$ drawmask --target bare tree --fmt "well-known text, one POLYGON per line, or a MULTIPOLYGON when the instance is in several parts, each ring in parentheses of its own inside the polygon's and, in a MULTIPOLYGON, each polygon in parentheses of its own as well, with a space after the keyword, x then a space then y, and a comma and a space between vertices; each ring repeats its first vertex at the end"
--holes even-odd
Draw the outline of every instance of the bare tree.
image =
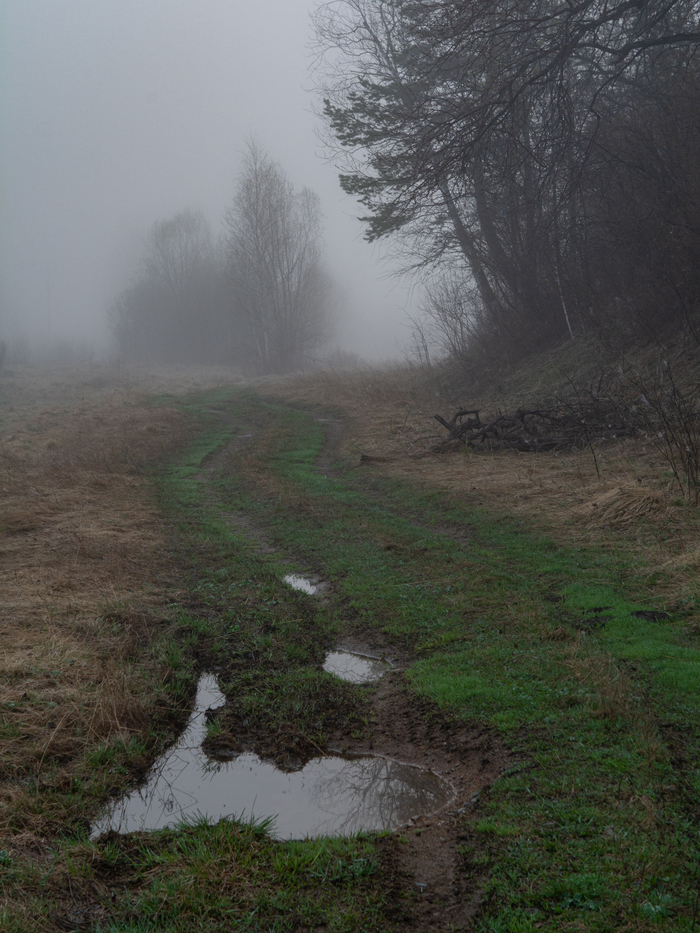
POLYGON ((185 210, 168 219, 156 222, 151 229, 147 255, 145 261, 145 269, 149 277, 158 282, 170 293, 174 301, 184 305, 190 301, 203 270, 210 259, 212 250, 211 233, 205 217, 199 212, 185 210))
POLYGON ((279 165, 254 141, 248 145, 245 163, 233 203, 225 215, 228 273, 233 292, 233 305, 247 322, 256 358, 256 368, 262 372, 286 372, 307 366, 312 351, 325 341, 330 295, 330 281, 322 262, 320 209, 318 195, 305 188, 297 193, 279 165))
POLYGON ((463 269, 456 268, 427 283, 420 324, 424 343, 439 357, 447 357, 465 364, 473 348, 481 344, 488 336, 492 321, 483 312, 483 308, 474 293, 475 289, 473 283, 463 269))

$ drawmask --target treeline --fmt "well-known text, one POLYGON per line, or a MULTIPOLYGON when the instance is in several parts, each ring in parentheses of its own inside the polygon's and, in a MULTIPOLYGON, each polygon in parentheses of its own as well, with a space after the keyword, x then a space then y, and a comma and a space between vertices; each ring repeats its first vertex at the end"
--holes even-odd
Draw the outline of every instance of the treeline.
POLYGON ((326 338, 332 287, 323 261, 321 239, 322 228, 318 196, 307 189, 296 191, 279 166, 255 143, 249 145, 234 201, 224 214, 224 233, 217 243, 203 214, 186 210, 152 225, 143 260, 131 284, 119 296, 111 310, 110 323, 117 348, 124 357, 140 362, 232 364, 252 373, 281 373, 304 368, 326 338))
POLYGON ((700 294, 700 4, 694 0, 404 0, 341 0, 323 5, 315 17, 322 62, 318 71, 329 141, 341 166, 343 187, 362 201, 369 240, 394 235, 409 266, 425 270, 429 279, 423 337, 466 359, 476 346, 513 357, 591 331, 617 338, 643 334, 662 336, 685 327, 694 334, 700 294))

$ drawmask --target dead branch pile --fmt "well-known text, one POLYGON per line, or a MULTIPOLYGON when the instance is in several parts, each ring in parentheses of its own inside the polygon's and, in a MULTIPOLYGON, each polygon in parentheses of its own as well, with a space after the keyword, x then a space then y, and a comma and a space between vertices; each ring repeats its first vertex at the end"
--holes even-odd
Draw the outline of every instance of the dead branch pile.
POLYGON ((514 414, 500 413, 482 422, 480 410, 459 409, 449 421, 438 414, 433 417, 449 431, 448 443, 455 442, 469 446, 483 446, 489 449, 513 449, 523 451, 548 451, 589 445, 594 441, 633 436, 636 432, 635 427, 613 399, 597 397, 576 402, 558 400, 555 406, 532 409, 519 408, 514 414))

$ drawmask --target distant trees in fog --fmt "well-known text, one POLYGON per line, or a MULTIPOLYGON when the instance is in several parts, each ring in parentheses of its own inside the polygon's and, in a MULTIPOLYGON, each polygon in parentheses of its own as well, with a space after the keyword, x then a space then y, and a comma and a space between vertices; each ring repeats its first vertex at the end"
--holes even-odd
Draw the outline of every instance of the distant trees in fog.
POLYGON ((201 213, 184 211, 168 219, 156 222, 151 229, 146 246, 146 252, 137 275, 131 285, 121 293, 110 312, 113 335, 121 352, 132 359, 165 363, 227 361, 236 328, 229 310, 221 261, 213 244, 209 224, 201 213))
POLYGON ((110 311, 110 323, 117 347, 126 357, 143 362, 174 363, 226 363, 259 373, 281 373, 308 366, 311 352, 325 340, 331 291, 330 280, 322 261, 320 208, 317 196, 306 188, 297 193, 282 170, 256 143, 250 144, 234 201, 225 214, 225 234, 217 246, 203 214, 187 210, 152 225, 143 259, 133 282, 121 293, 110 311))
POLYGON ((301 368, 307 364, 312 351, 325 341, 331 291, 329 278, 322 260, 320 203, 317 195, 306 188, 296 192, 282 170, 254 141, 249 145, 243 171, 233 203, 225 215, 227 270, 234 304, 243 317, 259 371, 279 373, 301 368))
POLYGON ((341 185, 365 205, 368 240, 393 235, 403 248, 407 264, 429 270, 435 277, 426 302, 429 329, 457 356, 476 343, 517 353, 590 330, 634 332, 695 325, 700 299, 700 0, 581 0, 575 4, 521 0, 333 0, 316 13, 317 38, 327 62, 319 80, 331 146, 341 168, 341 185))

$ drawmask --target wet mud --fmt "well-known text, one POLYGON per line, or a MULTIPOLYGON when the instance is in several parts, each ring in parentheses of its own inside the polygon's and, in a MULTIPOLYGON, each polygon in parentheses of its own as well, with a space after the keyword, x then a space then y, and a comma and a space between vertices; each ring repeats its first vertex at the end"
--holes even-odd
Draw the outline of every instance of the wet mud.
POLYGON ((415 697, 400 670, 383 676, 372 697, 373 723, 367 737, 360 740, 331 741, 329 745, 357 755, 381 749, 384 754, 425 767, 446 778, 454 788, 455 795, 452 801, 440 810, 410 821, 396 833, 382 842, 384 868, 391 881, 395 920, 402 928, 433 932, 469 929, 481 902, 486 869, 472 865, 467 854, 469 847, 480 843, 472 825, 478 818, 480 803, 492 783, 515 762, 497 737, 490 729, 446 717, 432 702, 415 697))

